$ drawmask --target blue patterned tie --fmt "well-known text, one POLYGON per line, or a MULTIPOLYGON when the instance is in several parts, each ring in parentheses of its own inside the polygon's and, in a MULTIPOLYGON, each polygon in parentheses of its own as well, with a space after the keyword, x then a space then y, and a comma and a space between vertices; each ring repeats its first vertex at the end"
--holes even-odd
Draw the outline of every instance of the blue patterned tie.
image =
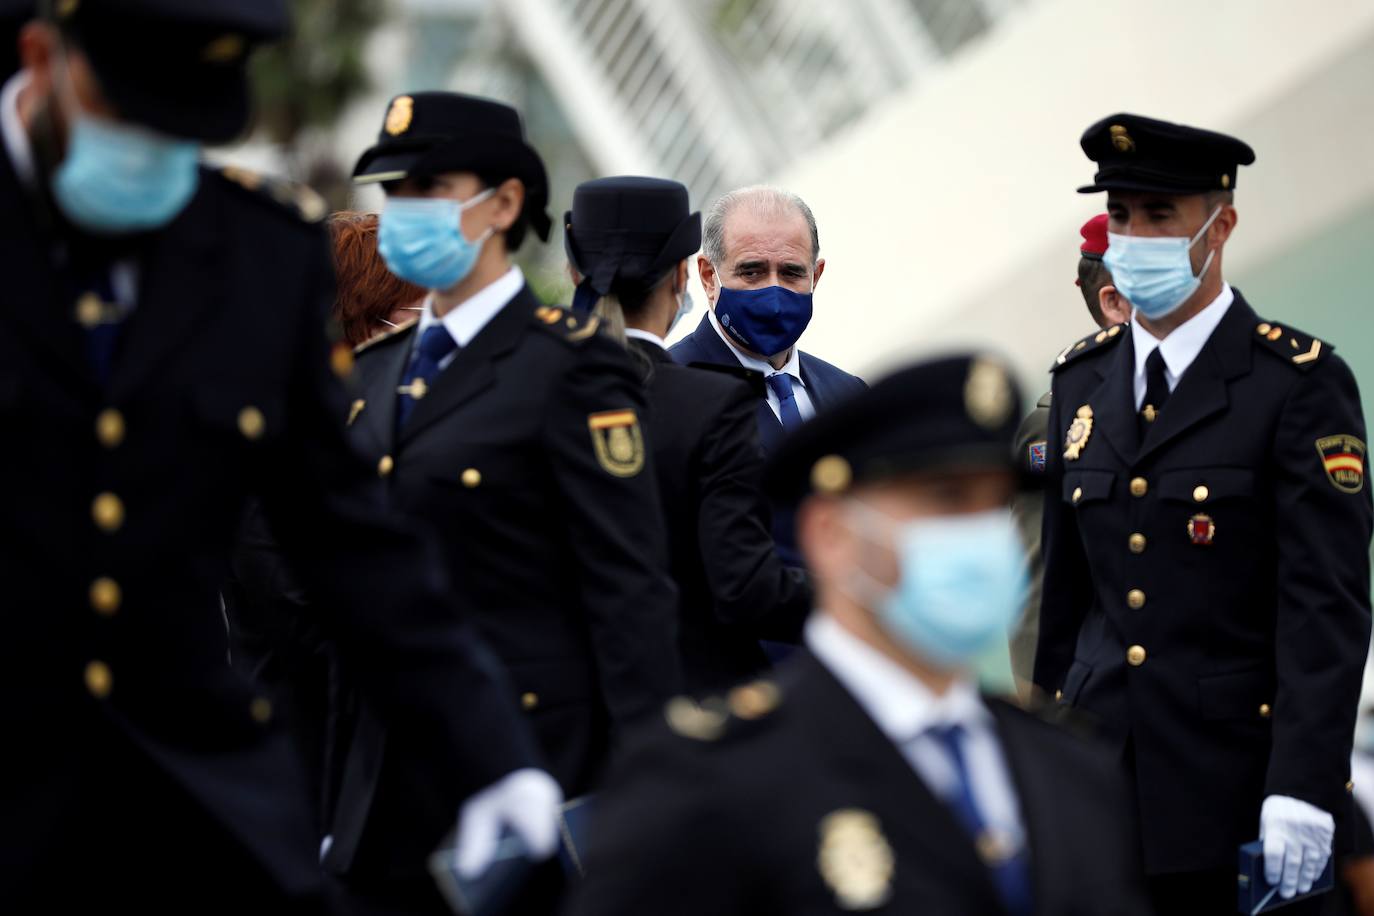
POLYGON ((396 408, 396 430, 399 435, 417 402, 423 398, 441 371, 440 362, 457 348, 456 342, 442 323, 437 323, 428 327, 422 334, 418 345, 399 387, 396 408))
POLYGON ((987 868, 999 897, 1011 916, 1028 916, 1034 912, 1034 906, 1028 860, 1024 845, 989 828, 974 799, 964 752, 965 730, 957 724, 932 728, 926 733, 938 741, 955 767, 958 778, 957 790, 944 798, 944 802, 974 841, 977 854, 987 868))
POLYGON ((802 425, 803 421, 795 396, 791 376, 785 373, 779 372, 769 376, 766 380, 769 387, 778 398, 781 424, 787 432, 793 432, 802 425))

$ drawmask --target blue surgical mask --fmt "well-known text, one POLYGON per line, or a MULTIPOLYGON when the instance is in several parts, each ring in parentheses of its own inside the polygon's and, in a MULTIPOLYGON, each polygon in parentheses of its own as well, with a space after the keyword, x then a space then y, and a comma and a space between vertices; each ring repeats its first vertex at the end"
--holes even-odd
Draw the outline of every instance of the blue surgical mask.
POLYGON ((681 297, 677 310, 668 330, 668 335, 671 335, 683 318, 690 314, 693 308, 693 301, 689 290, 684 290, 681 297))
POLYGON ((54 172, 51 185, 54 199, 64 215, 76 226, 91 233, 113 235, 152 230, 167 225, 186 207, 198 188, 200 145, 194 141, 168 137, 149 130, 79 113, 72 120, 66 156, 54 172))
POLYGON ((1177 309, 1198 289, 1214 258, 1215 250, 1210 251, 1200 273, 1193 275, 1190 257, 1191 248, 1202 238, 1222 209, 1218 205, 1194 237, 1141 237, 1109 233, 1109 245, 1102 261, 1112 276, 1113 285, 1142 315, 1151 320, 1163 318, 1177 309))
POLYGON ((813 313, 812 293, 796 293, 780 286, 743 290, 721 286, 715 306, 715 315, 724 332, 745 349, 766 357, 782 353, 794 346, 808 325, 813 313))
POLYGON ((869 540, 895 550, 899 564, 899 580, 893 588, 886 588, 860 569, 851 585, 857 596, 873 609, 887 632, 924 659, 941 666, 961 667, 1006 636, 1022 610, 1028 586, 1023 544, 1009 509, 999 509, 976 514, 925 518, 901 524, 861 503, 851 504, 856 516, 855 527, 869 540), (892 530, 889 539, 873 535, 875 526, 892 530))
POLYGON ((496 189, 488 189, 461 203, 447 198, 388 198, 379 219, 378 245, 379 251, 391 272, 401 278, 429 290, 447 290, 461 282, 473 270, 485 240, 493 233, 490 228, 475 241, 469 241, 461 231, 461 215, 463 211, 490 197, 496 189))

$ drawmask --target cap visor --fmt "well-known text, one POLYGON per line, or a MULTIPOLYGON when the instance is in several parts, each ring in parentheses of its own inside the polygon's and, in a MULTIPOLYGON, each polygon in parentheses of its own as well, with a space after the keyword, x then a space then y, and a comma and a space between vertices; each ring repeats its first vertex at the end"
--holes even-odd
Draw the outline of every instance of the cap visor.
POLYGON ((409 152, 378 156, 359 166, 353 177, 353 184, 360 185, 403 180, 411 174, 416 164, 423 157, 423 152, 409 152))

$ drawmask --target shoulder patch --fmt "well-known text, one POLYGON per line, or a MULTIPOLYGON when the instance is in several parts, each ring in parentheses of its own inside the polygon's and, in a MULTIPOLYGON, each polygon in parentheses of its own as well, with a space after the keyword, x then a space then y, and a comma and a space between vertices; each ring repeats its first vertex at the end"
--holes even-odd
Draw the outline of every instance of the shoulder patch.
POLYGON ((353 351, 356 356, 380 344, 398 336, 409 330, 418 323, 418 317, 410 319, 371 338, 356 346, 353 351))
POLYGON ((220 173, 227 181, 259 196, 273 201, 291 212, 304 222, 317 224, 328 215, 328 207, 323 197, 306 185, 266 176, 251 170, 231 165, 220 168, 220 173))
POLYGON ((738 365, 733 366, 701 361, 696 361, 688 364, 688 368, 719 373, 739 378, 746 382, 755 393, 761 397, 767 397, 767 385, 765 376, 760 372, 738 365))
POLYGON ((1056 358, 1054 365, 1049 368, 1053 372, 1085 354, 1104 350, 1121 339, 1128 326, 1125 322, 1100 330, 1077 341, 1064 349, 1056 358))
POLYGON ((561 339, 574 344, 587 340, 597 332, 600 322, 600 317, 593 315, 583 317, 564 307, 541 305, 532 312, 533 323, 561 339))
POLYGON ((1256 326, 1253 338, 1259 348, 1271 353, 1302 371, 1309 371, 1325 359, 1335 349, 1332 345, 1295 329, 1266 321, 1262 321, 1256 326))

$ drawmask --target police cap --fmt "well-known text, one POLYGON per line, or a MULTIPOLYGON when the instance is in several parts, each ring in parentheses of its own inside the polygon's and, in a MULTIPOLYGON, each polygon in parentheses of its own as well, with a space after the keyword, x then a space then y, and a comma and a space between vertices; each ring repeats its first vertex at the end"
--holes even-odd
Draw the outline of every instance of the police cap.
POLYGON ((1139 191, 1172 194, 1199 194, 1236 188, 1238 166, 1253 164, 1256 155, 1247 144, 1229 135, 1122 112, 1100 120, 1084 132, 1079 143, 1087 157, 1099 165, 1092 184, 1078 189, 1080 193, 1107 191, 1139 191))

